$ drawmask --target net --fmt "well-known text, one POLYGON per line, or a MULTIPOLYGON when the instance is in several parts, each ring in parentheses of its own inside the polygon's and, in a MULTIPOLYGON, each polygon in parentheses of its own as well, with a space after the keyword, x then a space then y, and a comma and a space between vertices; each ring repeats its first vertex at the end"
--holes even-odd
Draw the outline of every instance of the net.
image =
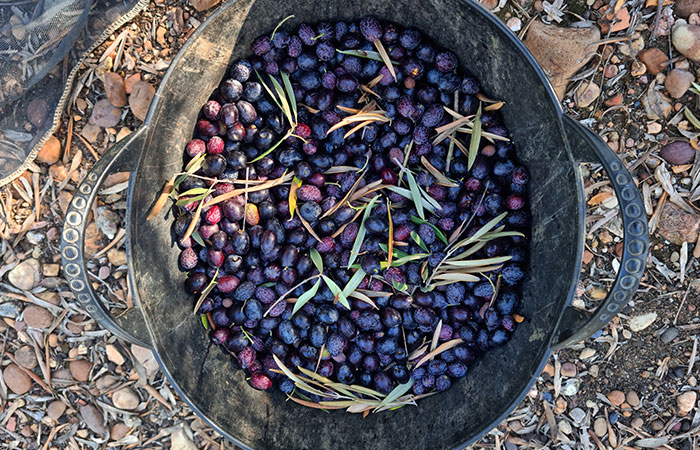
POLYGON ((147 0, 0 0, 0 186, 8 183, 22 173, 37 154, 43 143, 57 127, 75 75, 83 58, 115 30, 147 5, 147 0))

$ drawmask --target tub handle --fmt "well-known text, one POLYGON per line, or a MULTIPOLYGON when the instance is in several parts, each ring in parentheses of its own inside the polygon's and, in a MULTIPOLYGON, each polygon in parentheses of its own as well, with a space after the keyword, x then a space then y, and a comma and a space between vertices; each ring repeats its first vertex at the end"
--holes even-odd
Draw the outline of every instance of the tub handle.
MULTIPOLYGON (((77 188, 67 210, 62 233, 61 251, 64 275, 77 301, 100 325, 120 338, 135 344, 151 348, 151 339, 143 316, 139 307, 133 307, 120 316, 113 316, 93 289, 84 258, 84 242, 89 213, 96 198, 97 191, 109 174, 116 171, 132 171, 135 166, 143 147, 146 135, 145 127, 141 127, 111 147, 95 164, 77 188)), ((136 287, 131 283, 132 291, 136 287)))
POLYGON ((571 117, 563 116, 563 123, 571 150, 577 161, 601 163, 607 172, 620 206, 624 235, 623 254, 618 274, 610 291, 603 302, 595 312, 591 314, 569 307, 564 312, 557 326, 553 342, 552 349, 557 350, 574 343, 582 341, 604 327, 627 303, 635 294, 645 270, 649 244, 649 238, 645 210, 641 196, 632 176, 622 163, 618 157, 601 138, 571 117))

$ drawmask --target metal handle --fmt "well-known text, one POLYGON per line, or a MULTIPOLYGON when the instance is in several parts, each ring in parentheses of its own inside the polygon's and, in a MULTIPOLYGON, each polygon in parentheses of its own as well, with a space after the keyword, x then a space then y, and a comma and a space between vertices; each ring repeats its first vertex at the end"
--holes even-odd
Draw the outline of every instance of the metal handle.
POLYGON ((69 285, 77 300, 100 325, 122 339, 146 347, 151 347, 151 339, 142 314, 138 308, 132 308, 119 317, 112 316, 109 310, 98 298, 89 279, 84 257, 84 249, 85 231, 88 224, 87 220, 98 190, 109 173, 116 171, 131 171, 138 159, 146 136, 145 127, 141 127, 118 143, 112 146, 97 162, 78 187, 67 210, 62 234, 61 251, 64 273, 69 285))
POLYGON ((645 269, 649 243, 647 224, 641 196, 630 174, 613 151, 594 133, 570 117, 564 116, 563 121, 566 134, 574 157, 581 162, 600 162, 607 172, 614 189, 621 210, 624 235, 624 246, 621 265, 614 283, 604 302, 592 315, 571 307, 567 308, 558 323, 552 349, 557 350, 587 338, 602 328, 623 308, 636 292, 645 269))

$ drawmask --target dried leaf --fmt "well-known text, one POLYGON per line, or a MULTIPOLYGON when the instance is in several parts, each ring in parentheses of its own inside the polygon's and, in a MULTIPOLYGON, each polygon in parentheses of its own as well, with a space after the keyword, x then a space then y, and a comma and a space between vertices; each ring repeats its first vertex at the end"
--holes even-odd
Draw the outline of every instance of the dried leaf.
POLYGON ((464 342, 463 340, 458 338, 459 339, 453 339, 444 343, 439 346, 434 350, 425 355, 416 365, 414 369, 419 367, 426 362, 445 351, 450 349, 464 342))
POLYGON ((347 296, 355 298, 363 302, 368 304, 374 308, 375 309, 379 309, 375 303, 367 296, 363 293, 357 290, 356 290, 352 292, 347 296))
POLYGON ((321 238, 320 238, 308 222, 300 215, 298 216, 301 222, 304 227, 318 242, 322 242, 321 238))
POLYGON ((381 41, 378 39, 373 42, 382 60, 390 72, 395 81, 396 79, 396 73, 391 60, 388 54, 381 41))
POLYGON ((500 264, 509 260, 513 257, 510 256, 503 256, 499 257, 496 257, 484 259, 464 260, 446 260, 444 264, 456 267, 465 268, 481 267, 484 266, 500 264))
POLYGON ((198 310, 203 302, 209 294, 214 288, 217 284, 216 280, 219 272, 218 267, 214 276, 207 286, 202 292, 198 300, 195 305, 193 312, 195 315, 198 310))
POLYGON ((271 75, 268 75, 271 81, 279 98, 282 110, 287 118, 292 128, 296 126, 290 103, 291 99, 288 100, 284 90, 276 78, 271 75))
POLYGON ((293 88, 290 81, 288 74, 284 72, 280 72, 280 75, 283 81, 287 96, 290 102, 293 114, 294 120, 295 125, 297 121, 297 108, 296 99, 293 88))
POLYGON ((434 276, 433 278, 439 280, 443 280, 449 282, 475 282, 479 281, 479 277, 472 275, 468 273, 463 273, 451 272, 449 273, 441 273, 434 276))
POLYGON ((288 173, 276 179, 270 180, 255 186, 248 186, 243 189, 234 189, 234 190, 218 196, 207 202, 204 206, 209 207, 242 194, 254 192, 269 189, 273 187, 289 181, 293 178, 294 174, 292 173, 288 173))
POLYGON ((467 167, 469 171, 472 168, 479 150, 479 146, 481 138, 481 113, 482 109, 480 104, 475 117, 471 136, 468 157, 468 162, 467 167))
POLYGON ((412 386, 414 381, 412 377, 407 383, 400 384, 393 389, 380 403, 377 408, 387 405, 392 403, 402 396, 407 393, 412 386))
POLYGON ((430 163, 425 157, 426 156, 421 156, 421 161, 424 166, 436 180, 437 184, 439 184, 448 187, 460 187, 457 183, 453 181, 448 178, 430 163))
POLYGON ((431 352, 435 350, 437 347, 439 341, 439 337, 441 332, 442 326, 442 319, 440 319, 433 334, 430 350, 431 352))
POLYGON ((147 216, 146 220, 150 220, 157 216, 162 209, 165 205, 174 187, 175 179, 175 175, 166 183, 162 192, 155 203, 152 209, 147 216))

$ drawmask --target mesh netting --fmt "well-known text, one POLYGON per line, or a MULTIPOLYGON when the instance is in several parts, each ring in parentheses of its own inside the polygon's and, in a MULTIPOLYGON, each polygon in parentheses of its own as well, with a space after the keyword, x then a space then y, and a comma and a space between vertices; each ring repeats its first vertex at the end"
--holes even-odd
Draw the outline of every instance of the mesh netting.
POLYGON ((115 29, 129 19, 148 3, 143 0, 0 0, 0 185, 6 184, 21 173, 37 153, 42 143, 56 127, 75 73, 83 57, 99 44, 115 29))

